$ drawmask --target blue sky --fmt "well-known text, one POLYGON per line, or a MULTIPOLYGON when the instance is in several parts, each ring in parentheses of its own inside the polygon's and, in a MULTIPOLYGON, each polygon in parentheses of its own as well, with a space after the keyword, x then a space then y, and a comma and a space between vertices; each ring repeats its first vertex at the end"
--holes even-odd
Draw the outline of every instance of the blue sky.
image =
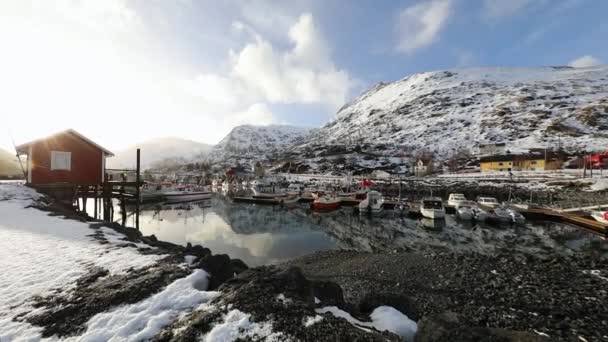
POLYGON ((19 143, 62 129, 74 128, 113 150, 154 137, 176 136, 214 144, 237 124, 287 124, 319 126, 330 120, 344 103, 379 81, 396 80, 413 73, 439 69, 481 66, 514 66, 571 65, 582 67, 607 62, 608 2, 591 0, 362 0, 238 1, 178 0, 36 1, 0 0, 0 38, 7 53, 0 57, 0 90, 8 100, 0 104, 0 114, 6 130, 0 136, 0 147, 11 148, 10 135, 19 143))

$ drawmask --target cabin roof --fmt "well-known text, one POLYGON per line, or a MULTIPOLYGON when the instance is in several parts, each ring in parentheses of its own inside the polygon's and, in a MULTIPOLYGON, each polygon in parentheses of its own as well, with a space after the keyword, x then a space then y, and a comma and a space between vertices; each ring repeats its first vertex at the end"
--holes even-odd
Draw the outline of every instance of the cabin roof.
POLYGON ((76 131, 72 129, 66 129, 68 130, 61 131, 46 137, 34 140, 20 145, 15 148, 18 153, 23 154, 27 154, 28 147, 34 144, 50 139, 54 138, 60 135, 66 134, 70 134, 91 145, 100 150, 107 156, 115 156, 112 152, 105 148, 99 145, 83 135, 76 131))

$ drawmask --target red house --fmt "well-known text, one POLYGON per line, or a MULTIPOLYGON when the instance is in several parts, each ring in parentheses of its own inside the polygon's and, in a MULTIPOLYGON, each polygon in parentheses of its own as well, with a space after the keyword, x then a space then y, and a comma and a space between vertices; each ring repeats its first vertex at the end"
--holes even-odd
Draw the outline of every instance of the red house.
POLYGON ((114 154, 74 130, 69 129, 50 136, 17 146, 16 150, 19 155, 27 155, 27 183, 33 185, 60 183, 68 183, 80 185, 91 185, 103 183, 106 157, 110 157, 114 154))

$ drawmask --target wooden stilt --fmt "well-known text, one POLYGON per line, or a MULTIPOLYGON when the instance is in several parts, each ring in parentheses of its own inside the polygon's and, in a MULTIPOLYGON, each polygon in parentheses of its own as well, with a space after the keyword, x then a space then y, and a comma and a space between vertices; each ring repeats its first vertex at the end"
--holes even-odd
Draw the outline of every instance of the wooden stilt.
POLYGON ((135 202, 136 204, 135 223, 136 229, 140 230, 139 229, 139 222, 140 200, 140 186, 141 188, 140 179, 140 149, 137 149, 136 160, 136 198, 135 202))

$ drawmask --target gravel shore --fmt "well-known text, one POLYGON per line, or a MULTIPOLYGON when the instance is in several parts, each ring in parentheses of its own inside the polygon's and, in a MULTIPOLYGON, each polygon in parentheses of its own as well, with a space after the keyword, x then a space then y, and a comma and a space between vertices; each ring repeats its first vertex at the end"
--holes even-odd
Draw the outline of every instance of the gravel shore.
POLYGON ((567 340, 596 341, 608 339, 608 309, 605 304, 608 297, 608 269, 604 260, 587 257, 559 257, 543 260, 534 257, 504 253, 492 256, 469 253, 461 254, 446 252, 412 253, 388 253, 378 254, 344 251, 329 251, 311 254, 289 262, 290 266, 299 266, 308 279, 336 282, 343 289, 345 301, 353 306, 353 311, 365 312, 371 306, 380 304, 393 306, 416 320, 448 312, 458 314, 462 326, 500 328, 533 333, 539 336, 547 336, 552 340, 567 340))

